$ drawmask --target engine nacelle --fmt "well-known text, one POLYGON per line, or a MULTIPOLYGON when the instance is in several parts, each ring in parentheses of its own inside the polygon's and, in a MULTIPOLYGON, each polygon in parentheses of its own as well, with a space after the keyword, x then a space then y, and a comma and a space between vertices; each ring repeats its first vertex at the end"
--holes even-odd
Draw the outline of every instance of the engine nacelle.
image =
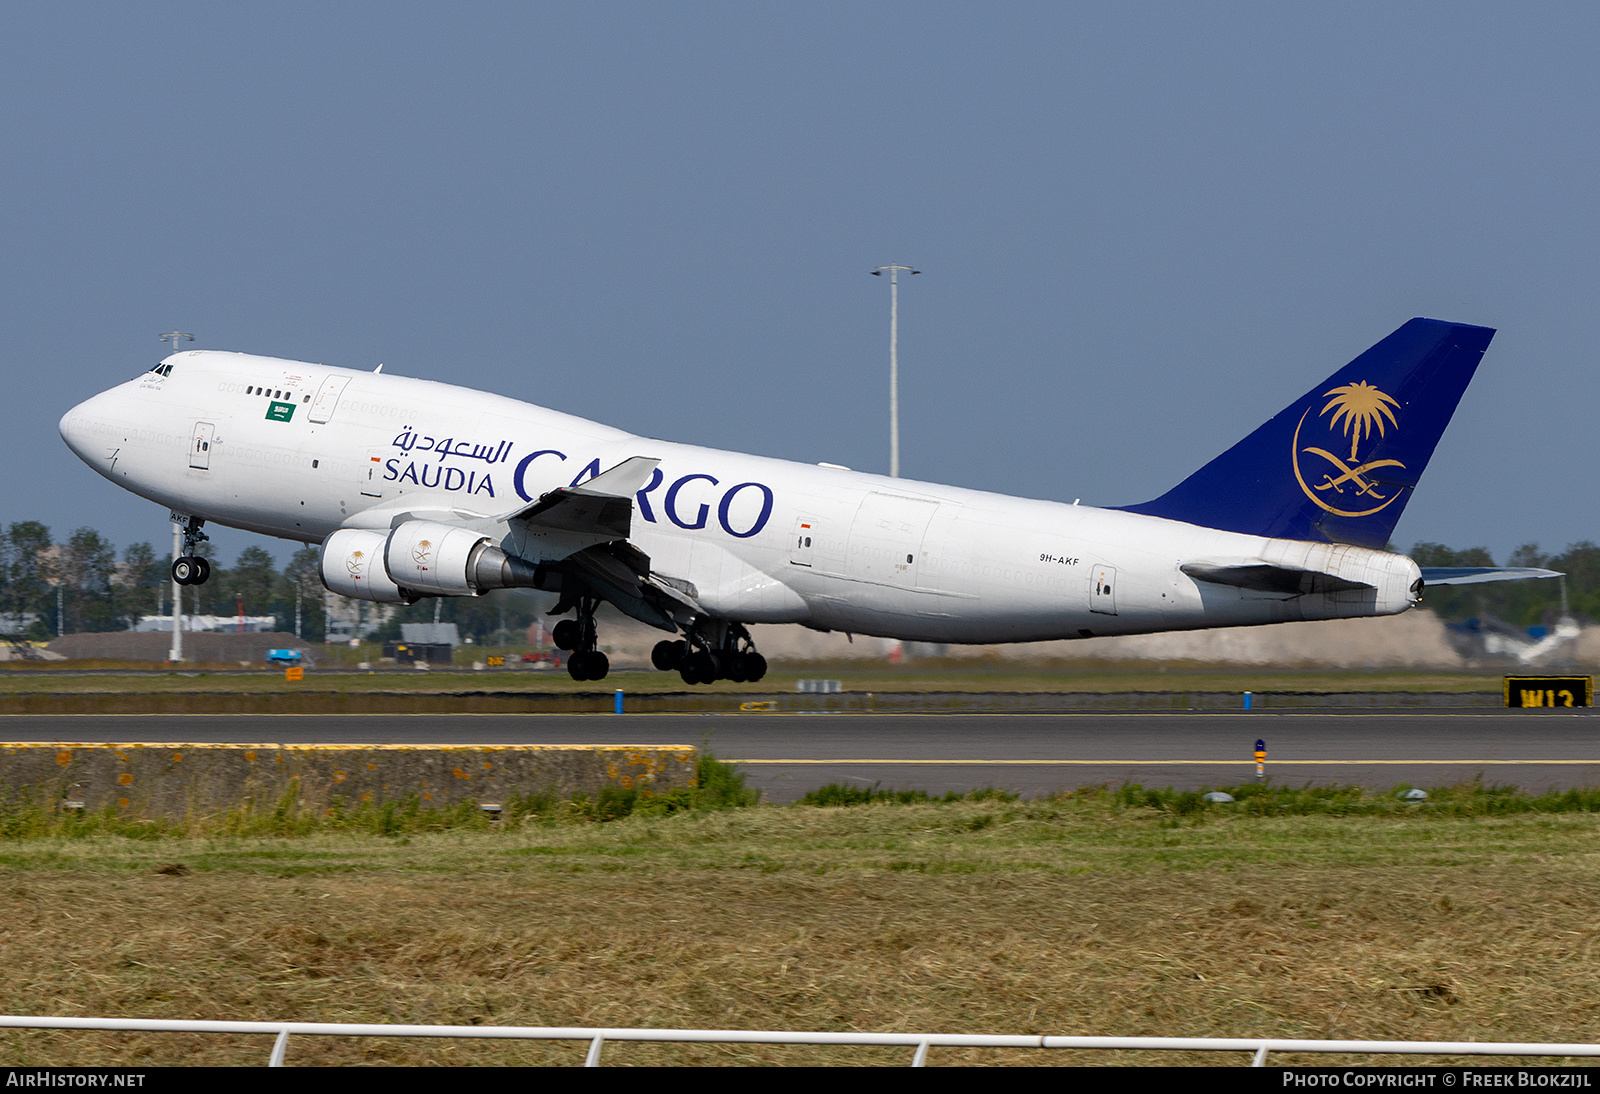
POLYGON ((417 598, 395 584, 385 569, 384 553, 387 537, 383 532, 354 529, 342 529, 329 535, 322 544, 320 570, 323 583, 330 590, 343 596, 385 603, 411 603, 417 598))
POLYGON ((484 534, 467 528, 428 521, 406 521, 391 531, 382 555, 391 581, 404 589, 434 595, 476 595, 493 588, 532 587, 536 584, 535 566, 520 558, 508 555, 484 534))

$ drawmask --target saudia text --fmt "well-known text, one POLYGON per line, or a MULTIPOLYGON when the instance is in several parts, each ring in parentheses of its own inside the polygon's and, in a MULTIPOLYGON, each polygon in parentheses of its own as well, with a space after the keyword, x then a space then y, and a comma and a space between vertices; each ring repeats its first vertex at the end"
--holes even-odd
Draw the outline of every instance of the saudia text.
MULTIPOLYGON (((713 515, 722 530, 735 538, 753 538, 768 524, 775 504, 772 488, 756 481, 724 485, 716 476, 705 473, 684 474, 667 483, 663 471, 657 466, 647 484, 636 495, 638 515, 649 524, 665 520, 682 529, 696 530, 708 527, 713 515), (695 482, 720 491, 716 501, 692 505, 679 496, 695 482), (758 505, 753 520, 747 514, 758 505), (742 517, 733 508, 739 501, 742 517)), ((508 441, 482 443, 456 438, 438 439, 406 429, 392 443, 406 455, 384 461, 384 480, 426 488, 498 497, 489 467, 463 468, 441 463, 446 458, 478 460, 490 466, 510 460, 513 444, 508 441), (420 451, 436 454, 440 462, 416 456, 420 451)), ((539 459, 567 462, 568 454, 547 448, 525 455, 514 467, 511 482, 516 495, 524 501, 534 501, 524 482, 530 466, 539 459)), ((571 480, 569 488, 601 474, 599 459, 589 461, 571 480)))

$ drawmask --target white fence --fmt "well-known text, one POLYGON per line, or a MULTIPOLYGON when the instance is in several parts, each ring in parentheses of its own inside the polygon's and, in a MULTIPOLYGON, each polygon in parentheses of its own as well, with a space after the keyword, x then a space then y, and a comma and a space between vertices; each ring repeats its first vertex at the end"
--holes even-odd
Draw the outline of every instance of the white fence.
POLYGON ((274 1036, 268 1066, 284 1066, 289 1036, 404 1037, 573 1041, 588 1044, 585 1066, 598 1066, 606 1041, 664 1043, 886 1046, 915 1048, 911 1066, 924 1066, 930 1046, 1094 1050, 1214 1051, 1251 1053, 1253 1066, 1264 1066, 1268 1053, 1600 1057, 1600 1046, 1589 1044, 1308 1040, 1241 1038, 1100 1037, 891 1033, 852 1033, 562 1027, 515 1027, 365 1024, 0 1016, 0 1028, 227 1033, 274 1036))

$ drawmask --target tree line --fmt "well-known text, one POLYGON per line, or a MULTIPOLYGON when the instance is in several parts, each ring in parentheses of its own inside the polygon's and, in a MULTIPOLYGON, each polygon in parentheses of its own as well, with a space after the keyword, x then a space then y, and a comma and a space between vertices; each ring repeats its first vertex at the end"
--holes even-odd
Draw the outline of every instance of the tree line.
POLYGON ((1470 618, 1494 618, 1519 627, 1555 624, 1562 613, 1562 588, 1564 584, 1568 609, 1582 624, 1600 620, 1600 546, 1584 540, 1556 553, 1544 553, 1535 543, 1518 547, 1501 563, 1497 563, 1486 548, 1453 549, 1437 543, 1417 543, 1410 556, 1423 567, 1487 566, 1538 567, 1565 573, 1565 579, 1544 579, 1456 586, 1437 586, 1425 589, 1422 604, 1449 622, 1460 622, 1470 618))
MULTIPOLYGON (((92 528, 79 528, 58 544, 47 526, 31 520, 10 524, 0 535, 0 613, 4 614, 3 631, 38 641, 66 633, 130 630, 143 615, 170 614, 172 589, 168 555, 144 541, 130 544, 119 555, 114 544, 92 528)), ((279 630, 294 630, 297 593, 300 603, 304 636, 320 640, 324 626, 317 548, 299 549, 281 572, 269 552, 254 545, 242 550, 232 568, 222 565, 208 542, 198 551, 212 561, 212 575, 207 584, 184 589, 184 614, 276 616, 279 630)))
MULTIPOLYGON (((79 528, 58 544, 47 526, 25 520, 0 529, 0 632, 38 641, 73 633, 131 630, 143 616, 172 613, 170 555, 146 542, 131 543, 119 553, 113 543, 92 528, 79 528)), ((280 571, 270 553, 257 545, 243 548, 230 568, 217 556, 211 542, 203 542, 197 551, 211 562, 211 576, 205 584, 183 588, 184 614, 275 616, 275 630, 295 634, 298 605, 301 637, 310 642, 321 642, 326 635, 325 590, 320 579, 319 548, 298 549, 280 571)), ((462 634, 478 640, 518 641, 535 616, 537 600, 511 590, 476 598, 446 598, 439 606, 440 622, 456 622, 462 634)), ((384 626, 371 637, 381 640, 399 637, 401 622, 433 622, 435 609, 431 599, 389 611, 384 626)))

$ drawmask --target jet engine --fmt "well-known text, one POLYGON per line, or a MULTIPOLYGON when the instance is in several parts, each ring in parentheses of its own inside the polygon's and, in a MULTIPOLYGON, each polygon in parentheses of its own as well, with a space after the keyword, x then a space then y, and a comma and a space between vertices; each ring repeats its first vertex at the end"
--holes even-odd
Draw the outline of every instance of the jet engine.
POLYGON ((536 586, 536 566, 519 557, 507 554, 485 534, 467 528, 434 522, 416 520, 403 522, 389 534, 383 556, 389 576, 400 588, 424 595, 476 595, 492 589, 536 586))
POLYGON ((328 589, 343 596, 384 603, 412 603, 419 597, 401 588, 391 579, 384 566, 384 551, 388 536, 380 531, 342 529, 329 535, 322 543, 320 569, 323 582, 328 589))

